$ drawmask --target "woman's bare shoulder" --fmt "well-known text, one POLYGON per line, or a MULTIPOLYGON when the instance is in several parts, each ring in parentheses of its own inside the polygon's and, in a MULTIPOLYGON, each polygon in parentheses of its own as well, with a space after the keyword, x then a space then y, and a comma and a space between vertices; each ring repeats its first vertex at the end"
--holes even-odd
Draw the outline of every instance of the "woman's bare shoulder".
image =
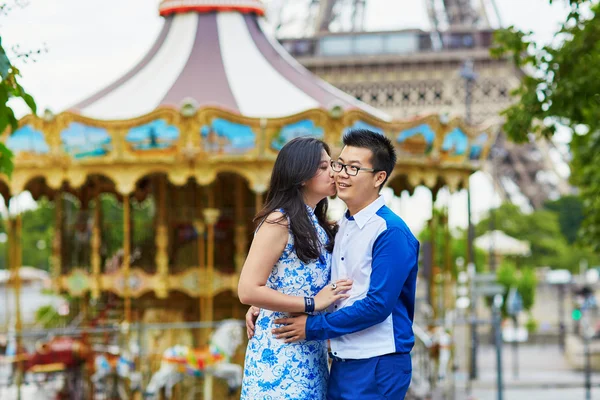
POLYGON ((278 210, 275 210, 268 215, 265 221, 266 222, 270 225, 276 225, 287 228, 289 224, 289 222, 287 216, 282 212, 278 210))

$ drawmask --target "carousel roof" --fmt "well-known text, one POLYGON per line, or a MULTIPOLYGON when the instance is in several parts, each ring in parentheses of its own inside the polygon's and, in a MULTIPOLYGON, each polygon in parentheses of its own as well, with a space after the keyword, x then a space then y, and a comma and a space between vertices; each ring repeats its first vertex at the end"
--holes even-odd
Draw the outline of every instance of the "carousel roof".
POLYGON ((269 30, 263 18, 264 8, 260 0, 165 0, 160 3, 160 13, 165 19, 164 25, 153 46, 137 65, 115 82, 72 107, 71 110, 96 119, 127 119, 146 114, 161 106, 178 107, 187 102, 196 103, 197 107, 216 106, 249 117, 273 118, 287 116, 315 108, 329 109, 338 106, 345 110, 359 109, 379 119, 390 120, 388 115, 348 95, 316 77, 297 62, 281 47, 269 30))

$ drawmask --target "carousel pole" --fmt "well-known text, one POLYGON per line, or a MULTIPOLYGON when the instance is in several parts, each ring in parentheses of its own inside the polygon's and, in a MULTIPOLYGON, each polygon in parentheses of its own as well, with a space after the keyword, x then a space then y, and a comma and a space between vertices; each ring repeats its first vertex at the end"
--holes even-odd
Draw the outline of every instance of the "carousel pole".
POLYGON ((208 191, 208 208, 204 209, 203 212, 207 228, 206 263, 206 268, 208 287, 205 308, 203 313, 206 321, 213 321, 214 317, 213 300, 213 289, 212 291, 215 268, 214 262, 215 250, 215 225, 219 218, 220 214, 220 210, 214 207, 214 192, 211 186, 208 191))
MULTIPOLYGON (((204 320, 212 322, 214 319, 214 295, 213 290, 214 270, 215 240, 215 225, 219 218, 220 214, 220 210, 215 207, 214 189, 212 186, 208 188, 208 207, 203 211, 207 227, 207 253, 206 274, 208 285, 206 300, 203 311, 204 320)), ((213 396, 213 379, 212 375, 205 375, 204 382, 204 399, 208 400, 212 400, 213 396)))
POLYGON ((16 317, 16 331, 20 336, 22 329, 22 324, 20 304, 20 296, 21 284, 20 269, 22 265, 22 218, 21 214, 17 214, 15 221, 14 244, 15 258, 15 295, 16 317))
POLYGON ((92 238, 91 242, 92 252, 91 256, 92 274, 93 276, 91 288, 91 298, 96 301, 100 296, 100 288, 101 284, 100 280, 101 268, 101 258, 100 254, 101 238, 100 229, 101 211, 100 190, 98 189, 95 196, 94 219, 92 231, 92 238))
MULTIPOLYGON (((84 328, 87 328, 89 319, 89 302, 92 294, 84 293, 81 297, 81 307, 80 312, 82 316, 82 321, 81 342, 85 346, 89 345, 89 335, 84 328)), ((84 380, 85 384, 88 389, 88 395, 86 396, 88 400, 92 400, 93 384, 92 378, 91 378, 94 366, 91 357, 86 357, 86 361, 82 364, 81 369, 83 375, 82 380, 84 380)))
MULTIPOLYGON (((95 302, 100 296, 100 267, 101 263, 100 250, 101 239, 100 230, 100 214, 101 208, 99 183, 98 179, 94 179, 94 196, 95 200, 91 241, 91 260, 92 276, 89 297, 85 293, 83 297, 84 301, 82 305, 82 312, 84 316, 84 326, 88 326, 89 320, 89 302, 92 298, 95 302)), ((84 363, 86 382, 88 390, 88 399, 92 399, 94 388, 94 384, 92 380, 92 372, 94 368, 92 357, 87 357, 87 361, 84 363)), ((85 346, 89 344, 89 335, 85 331, 82 335, 82 340, 85 346)))
MULTIPOLYGON (((205 295, 202 289, 205 285, 207 280, 203 279, 207 276, 206 263, 205 239, 204 235, 206 228, 206 226, 202 218, 203 214, 202 189, 197 183, 195 188, 196 194, 196 213, 195 228, 197 232, 197 248, 199 271, 198 276, 199 298, 199 321, 205 321, 205 312, 207 300, 205 295)), ((199 345, 203 346, 207 344, 207 335, 205 329, 200 329, 199 341, 199 345)))
MULTIPOLYGON (((5 232, 7 241, 6 244, 6 249, 4 255, 3 263, 11 275, 12 273, 12 255, 11 244, 12 246, 11 237, 11 230, 10 223, 11 225, 10 214, 6 220, 5 232)), ((3 328, 4 331, 8 331, 10 326, 10 320, 11 316, 8 308, 5 313, 5 318, 3 322, 4 323, 3 328)), ((4 301, 7 308, 9 304, 9 295, 10 295, 8 287, 4 294, 4 301)), ((8 207, 8 203, 4 202, 7 209, 8 207)))
MULTIPOLYGON (((236 194, 237 192, 235 207, 235 219, 236 223, 235 228, 235 246, 236 250, 234 258, 236 277, 239 277, 245 260, 248 243, 245 213, 245 189, 244 182, 242 177, 237 177, 236 182, 236 194)), ((239 311, 239 304, 234 302, 233 311, 233 318, 240 318, 239 311)))
POLYGON ((62 258, 62 235, 63 227, 62 223, 63 219, 63 203, 62 190, 60 190, 55 194, 55 233, 52 244, 52 264, 51 275, 53 287, 57 293, 60 289, 60 281, 62 258))
POLYGON ((21 343, 22 325, 20 305, 21 305, 20 298, 21 283, 20 268, 22 261, 21 236, 22 221, 20 213, 15 218, 10 220, 9 227, 9 236, 10 244, 9 248, 11 252, 12 281, 14 293, 15 307, 15 355, 17 371, 15 381, 17 388, 17 400, 21 400, 21 386, 23 375, 22 360, 20 355, 21 343))
POLYGON ((155 289, 156 296, 159 298, 166 298, 168 294, 168 234, 166 218, 166 193, 167 187, 166 176, 158 176, 158 222, 156 230, 156 241, 155 241, 157 250, 155 260, 157 267, 157 278, 155 289))
POLYGON ((453 309, 454 305, 451 287, 453 282, 452 271, 451 271, 453 263, 452 262, 451 246, 452 240, 449 224, 450 191, 448 193, 448 199, 445 208, 445 224, 444 228, 445 238, 445 262, 444 275, 445 279, 444 286, 445 295, 444 310, 453 309))
POLYGON ((127 333, 131 322, 131 301, 129 284, 130 266, 130 248, 131 242, 130 231, 130 199, 129 194, 123 195, 123 265, 122 265, 124 284, 124 304, 125 322, 127 326, 127 333))

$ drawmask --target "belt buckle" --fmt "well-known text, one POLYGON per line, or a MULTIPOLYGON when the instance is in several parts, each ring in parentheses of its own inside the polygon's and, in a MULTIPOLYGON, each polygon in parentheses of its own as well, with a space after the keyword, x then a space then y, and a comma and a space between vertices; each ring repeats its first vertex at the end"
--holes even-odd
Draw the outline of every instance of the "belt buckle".
POLYGON ((347 360, 343 358, 338 357, 331 352, 329 352, 329 354, 330 358, 334 361, 341 362, 346 362, 347 360))

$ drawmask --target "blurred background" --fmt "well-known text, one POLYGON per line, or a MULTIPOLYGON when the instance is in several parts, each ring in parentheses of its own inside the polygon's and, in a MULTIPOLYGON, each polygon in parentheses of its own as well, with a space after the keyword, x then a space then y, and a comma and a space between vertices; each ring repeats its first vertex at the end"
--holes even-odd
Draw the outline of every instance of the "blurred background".
MULTIPOLYGON (((237 278, 253 233, 252 217, 261 207, 273 159, 287 139, 308 135, 324 139, 338 152, 341 134, 351 127, 368 127, 392 138, 399 154, 399 164, 383 193, 389 206, 407 222, 422 244, 415 330, 414 369, 411 399, 589 399, 597 391, 600 363, 600 323, 596 298, 600 268, 599 118, 600 114, 598 1, 594 0, 402 0, 140 1, 13 1, 0 2, 0 130, 2 134, 0 225, 0 357, 0 399, 47 395, 68 398, 140 398, 168 349, 177 344, 202 350, 222 319, 240 319, 246 310, 236 298, 237 278), (87 348, 76 359, 53 365, 31 362, 42 344, 87 348)), ((174 393, 177 398, 224 398, 227 387, 222 381, 181 376, 174 393)), ((339 219, 345 208, 340 199, 331 199, 331 219, 339 219)), ((241 345, 229 361, 241 364, 245 345, 241 345)))

